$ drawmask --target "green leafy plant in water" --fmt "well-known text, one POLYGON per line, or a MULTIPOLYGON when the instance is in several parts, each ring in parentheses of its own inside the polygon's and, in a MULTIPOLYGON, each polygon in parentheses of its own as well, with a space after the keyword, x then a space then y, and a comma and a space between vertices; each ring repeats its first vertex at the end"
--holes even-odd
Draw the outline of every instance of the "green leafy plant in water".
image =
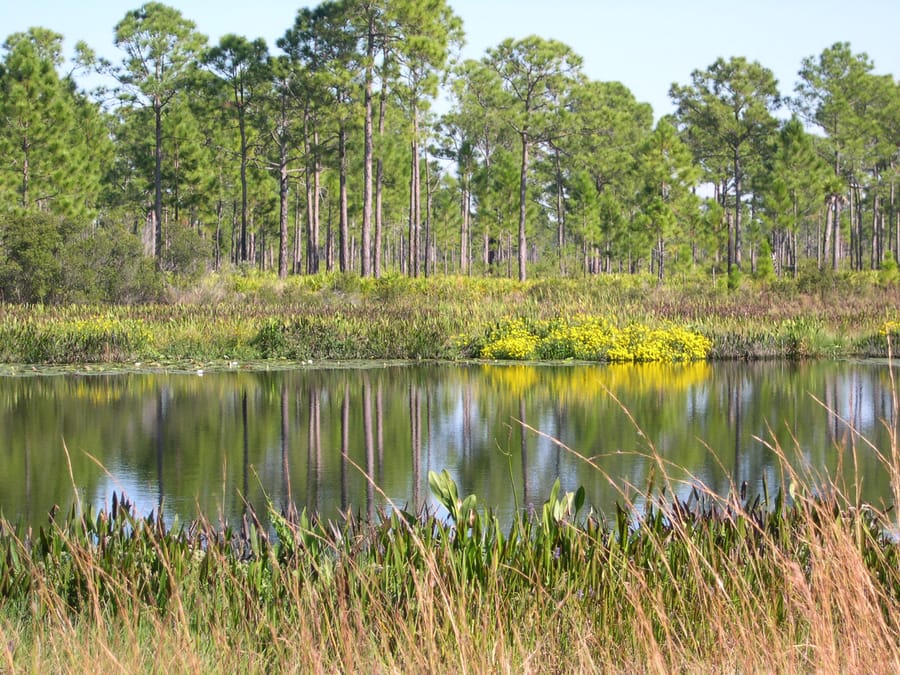
POLYGON ((542 524, 545 532, 549 534, 557 532, 561 524, 568 520, 576 518, 578 513, 584 505, 585 497, 585 490, 580 486, 576 492, 566 492, 562 497, 558 497, 561 486, 559 477, 557 478, 552 488, 548 501, 543 505, 542 514, 542 524))
POLYGON ((428 481, 433 494, 447 511, 457 527, 464 527, 472 521, 477 515, 476 510, 477 498, 474 494, 460 500, 457 485, 445 468, 440 474, 429 470, 428 481))

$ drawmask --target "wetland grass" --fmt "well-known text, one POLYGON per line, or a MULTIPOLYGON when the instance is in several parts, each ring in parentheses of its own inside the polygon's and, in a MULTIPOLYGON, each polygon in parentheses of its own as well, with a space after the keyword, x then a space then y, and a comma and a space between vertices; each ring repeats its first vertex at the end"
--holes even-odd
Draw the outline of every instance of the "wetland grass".
POLYGON ((613 275, 587 279, 546 279, 520 283, 505 279, 457 277, 413 279, 391 275, 378 280, 331 274, 282 280, 253 274, 204 278, 195 288, 181 290, 166 303, 124 306, 90 305, 42 306, 0 305, 0 362, 42 364, 112 363, 184 360, 206 361, 225 360, 445 359, 476 358, 504 326, 567 325, 570 334, 541 350, 489 349, 487 355, 541 358, 569 358, 597 351, 571 332, 592 321, 622 331, 687 331, 711 343, 711 359, 796 358, 886 355, 885 326, 898 333, 900 286, 859 281, 806 289, 800 282, 744 288, 734 293, 713 286, 687 283, 658 286, 652 279, 638 275, 613 275), (569 342, 570 350, 556 353, 564 342, 569 342))
MULTIPOLYGON (((834 485, 822 476, 796 473, 783 448, 771 447, 781 461, 783 478, 770 494, 748 495, 737 485, 725 496, 666 477, 678 474, 649 447, 648 456, 658 464, 656 487, 622 487, 622 505, 612 514, 584 513, 581 494, 553 492, 543 507, 504 526, 472 496, 460 495, 447 474, 433 474, 430 481, 440 512, 410 513, 396 507, 370 523, 350 516, 337 523, 270 508, 265 529, 251 512, 238 523, 167 523, 156 514, 142 515, 117 496, 108 509, 58 514, 37 531, 0 520, 0 669, 12 672, 131 671, 460 672, 735 671, 900 672, 900 553, 896 511, 859 504, 855 485, 834 485)), ((485 340, 492 328, 515 318, 535 322, 585 315, 602 317, 615 325, 681 323, 711 340, 714 358, 792 355, 798 358, 856 349, 887 350, 896 330, 897 289, 869 287, 847 294, 753 291, 739 298, 720 291, 612 283, 444 279, 367 281, 325 276, 281 286, 267 279, 226 280, 181 302, 135 307, 0 307, 1 360, 18 361, 31 352, 38 362, 172 358, 253 358, 322 341, 336 354, 372 355, 373 345, 392 345, 411 327, 423 335, 421 343, 469 357, 456 341, 461 334, 485 340), (93 341, 44 340, 46 335, 67 336, 80 320, 93 341), (105 321, 117 331, 96 332, 105 321)), ((880 456, 900 496, 897 437, 880 456)))
POLYGON ((738 489, 723 498, 693 483, 688 490, 665 477, 665 463, 657 457, 663 490, 650 488, 636 501, 626 501, 608 518, 583 510, 584 492, 561 494, 558 481, 543 507, 504 526, 472 496, 462 496, 447 472, 428 476, 440 512, 409 513, 397 508, 368 523, 349 516, 339 522, 321 522, 303 512, 269 510, 270 528, 263 528, 251 512, 238 524, 165 524, 159 515, 136 516, 127 500, 114 497, 110 509, 60 515, 34 533, 0 522, 0 619, 6 648, 0 655, 8 671, 137 670, 351 672, 767 671, 896 672, 900 664, 900 550, 887 515, 857 503, 832 484, 793 472, 784 457, 786 491, 751 498, 738 489))

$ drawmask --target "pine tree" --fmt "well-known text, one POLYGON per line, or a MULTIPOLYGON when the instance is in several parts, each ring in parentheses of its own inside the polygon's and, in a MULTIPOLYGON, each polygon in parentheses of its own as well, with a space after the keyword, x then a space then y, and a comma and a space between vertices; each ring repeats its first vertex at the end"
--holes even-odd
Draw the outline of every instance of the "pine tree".
POLYGON ((709 177, 717 181, 716 173, 727 164, 728 175, 721 177, 721 184, 728 190, 734 194, 733 214, 729 220, 728 253, 728 271, 730 275, 741 269, 741 260, 744 199, 750 165, 762 155, 778 125, 772 113, 781 103, 775 78, 769 69, 740 57, 733 57, 727 61, 721 58, 705 70, 695 70, 691 76, 691 85, 672 84, 669 95, 677 105, 677 116, 681 131, 692 145, 698 162, 707 167, 709 177))
POLYGON ((268 65, 268 52, 264 39, 251 40, 234 34, 229 34, 222 37, 217 45, 208 50, 203 57, 204 65, 213 73, 219 86, 226 116, 237 126, 239 143, 237 153, 239 160, 239 172, 241 191, 240 238, 240 262, 248 262, 248 167, 251 161, 252 146, 259 134, 262 102, 269 90, 270 76, 268 65))
POLYGON ((687 221, 697 207, 692 191, 699 177, 699 169, 695 164, 689 148, 682 141, 672 123, 666 119, 662 119, 641 147, 637 167, 643 187, 640 200, 642 212, 648 231, 652 235, 658 281, 663 281, 665 274, 666 248, 669 243, 680 235, 680 223, 687 221))
POLYGON ((564 132, 558 123, 567 92, 580 77, 581 58, 563 43, 533 36, 520 40, 507 39, 496 47, 489 50, 483 62, 496 75, 496 89, 491 93, 487 104, 498 109, 504 122, 513 130, 519 140, 520 151, 519 174, 518 259, 518 279, 523 282, 526 278, 527 244, 526 235, 528 196, 528 177, 532 152, 542 143, 564 132))
POLYGON ((115 44, 125 53, 122 62, 116 67, 107 66, 106 70, 116 78, 120 85, 119 93, 123 103, 130 107, 145 108, 151 111, 154 134, 154 199, 153 203, 154 251, 158 257, 162 255, 163 186, 162 181, 163 139, 163 112, 177 96, 183 94, 186 81, 205 45, 206 37, 195 31, 195 23, 184 18, 178 10, 157 2, 148 2, 138 9, 130 11, 115 27, 115 44))
POLYGON ((62 36, 42 28, 32 28, 28 32, 11 35, 3 45, 6 52, 0 67, 0 154, 5 159, 0 165, 0 195, 20 210, 43 211, 72 216, 97 212, 98 185, 109 156, 110 146, 99 109, 75 90, 72 82, 59 76, 58 69, 62 64, 62 36))

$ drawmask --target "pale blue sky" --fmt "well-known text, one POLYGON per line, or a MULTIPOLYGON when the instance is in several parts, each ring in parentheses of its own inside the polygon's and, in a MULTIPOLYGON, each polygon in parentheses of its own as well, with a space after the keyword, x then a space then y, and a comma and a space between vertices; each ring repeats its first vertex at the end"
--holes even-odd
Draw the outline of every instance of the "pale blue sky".
MULTIPOLYGON (((900 2, 893 0, 749 0, 727 2, 708 0, 449 0, 464 22, 468 42, 462 56, 476 58, 507 37, 521 38, 533 34, 564 41, 583 57, 585 72, 593 79, 622 81, 640 101, 650 102, 657 116, 672 111, 667 91, 673 82, 687 83, 693 69, 704 68, 720 57, 744 56, 774 70, 783 94, 791 94, 802 57, 817 55, 836 41, 849 41, 855 52, 867 52, 879 73, 900 74, 900 2)), ((128 11, 141 6, 141 1, 117 0, 0 0, 0 38, 38 24, 65 35, 67 50, 82 39, 100 53, 115 60, 119 55, 112 44, 112 28, 128 11)), ((164 3, 177 8, 214 42, 227 32, 265 38, 274 52, 274 42, 291 25, 298 7, 317 4, 282 0, 170 0, 164 3)))

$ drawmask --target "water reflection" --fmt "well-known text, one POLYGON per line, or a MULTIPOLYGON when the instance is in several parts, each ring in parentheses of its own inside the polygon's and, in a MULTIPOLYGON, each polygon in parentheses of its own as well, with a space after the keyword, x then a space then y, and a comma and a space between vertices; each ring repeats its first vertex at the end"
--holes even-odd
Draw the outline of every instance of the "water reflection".
POLYGON ((448 469, 466 493, 473 492, 505 518, 518 508, 538 507, 558 476, 567 491, 584 485, 590 504, 607 512, 624 496, 642 490, 663 465, 684 494, 696 480, 723 494, 745 482, 751 494, 783 483, 775 448, 780 448, 799 467, 830 474, 874 503, 890 497, 889 475, 884 466, 897 413, 888 364, 873 362, 599 366, 446 365, 213 373, 204 376, 152 374, 0 378, 0 460, 0 506, 6 516, 40 524, 54 503, 67 507, 74 501, 63 444, 69 449, 75 483, 83 501, 108 505, 113 491, 125 492, 144 513, 161 507, 167 517, 193 518, 199 511, 212 519, 238 520, 250 507, 263 512, 269 500, 278 509, 307 508, 329 517, 348 511, 370 518, 393 504, 412 510, 434 505, 427 490, 427 471, 448 469))

